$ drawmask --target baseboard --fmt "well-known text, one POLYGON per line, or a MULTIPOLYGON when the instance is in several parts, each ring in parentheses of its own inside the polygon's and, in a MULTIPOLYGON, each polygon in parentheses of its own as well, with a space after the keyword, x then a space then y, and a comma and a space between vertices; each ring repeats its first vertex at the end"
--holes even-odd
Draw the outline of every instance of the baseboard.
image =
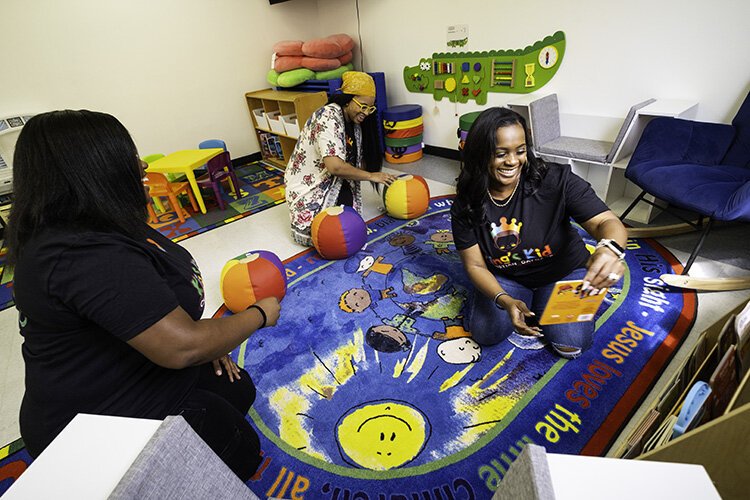
POLYGON ((257 152, 252 154, 237 158, 232 158, 232 163, 234 167, 238 167, 254 162, 262 160, 262 154, 259 152, 257 152))
POLYGON ((425 145, 423 149, 423 153, 448 159, 459 161, 461 161, 461 154, 458 150, 454 149, 428 145, 425 145))

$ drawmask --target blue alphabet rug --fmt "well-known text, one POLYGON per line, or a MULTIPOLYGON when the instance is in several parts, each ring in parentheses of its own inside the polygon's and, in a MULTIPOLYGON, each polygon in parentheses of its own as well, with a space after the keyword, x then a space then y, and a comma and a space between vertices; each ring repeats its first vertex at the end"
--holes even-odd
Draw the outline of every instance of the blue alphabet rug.
MULTIPOLYGON (((259 394, 248 417, 260 433, 265 460, 249 486, 261 497, 331 499, 488 498, 526 442, 542 445, 551 453, 603 455, 691 327, 696 313, 695 292, 668 291, 658 276, 682 270, 676 258, 651 240, 631 240, 628 244, 626 277, 610 292, 596 315, 595 345, 575 361, 564 361, 539 342, 515 335, 492 347, 479 347, 465 330, 473 291, 452 241, 449 210, 452 198, 434 198, 426 215, 406 222, 385 216, 370 221, 367 247, 348 260, 325 261, 312 249, 285 261, 288 289, 278 324, 255 333, 232 354, 252 376, 259 394)), ((596 243, 579 228, 588 245, 596 243)), ((222 308, 215 316, 231 314, 222 308)))

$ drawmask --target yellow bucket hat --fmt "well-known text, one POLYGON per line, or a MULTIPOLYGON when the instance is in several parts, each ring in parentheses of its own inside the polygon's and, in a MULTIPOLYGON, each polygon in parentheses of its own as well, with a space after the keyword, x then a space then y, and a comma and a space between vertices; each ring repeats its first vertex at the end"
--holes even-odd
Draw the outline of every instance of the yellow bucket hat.
POLYGON ((355 71, 347 71, 342 76, 342 84, 341 91, 346 94, 375 97, 376 95, 376 90, 373 78, 367 73, 355 71))

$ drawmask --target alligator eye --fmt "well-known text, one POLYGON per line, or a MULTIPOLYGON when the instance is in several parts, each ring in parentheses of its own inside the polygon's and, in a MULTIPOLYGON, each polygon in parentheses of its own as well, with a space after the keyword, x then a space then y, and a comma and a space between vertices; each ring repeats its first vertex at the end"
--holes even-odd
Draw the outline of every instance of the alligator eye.
POLYGON ((424 71, 429 70, 431 66, 429 62, 427 61, 424 61, 420 62, 420 69, 424 71))

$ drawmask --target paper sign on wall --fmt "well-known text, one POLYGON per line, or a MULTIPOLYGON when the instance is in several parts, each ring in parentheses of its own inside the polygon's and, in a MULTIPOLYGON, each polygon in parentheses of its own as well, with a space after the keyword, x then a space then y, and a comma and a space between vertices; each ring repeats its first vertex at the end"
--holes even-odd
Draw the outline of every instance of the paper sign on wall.
POLYGON ((464 24, 460 24, 458 25, 451 25, 447 27, 447 47, 465 47, 468 43, 468 25, 464 24))

